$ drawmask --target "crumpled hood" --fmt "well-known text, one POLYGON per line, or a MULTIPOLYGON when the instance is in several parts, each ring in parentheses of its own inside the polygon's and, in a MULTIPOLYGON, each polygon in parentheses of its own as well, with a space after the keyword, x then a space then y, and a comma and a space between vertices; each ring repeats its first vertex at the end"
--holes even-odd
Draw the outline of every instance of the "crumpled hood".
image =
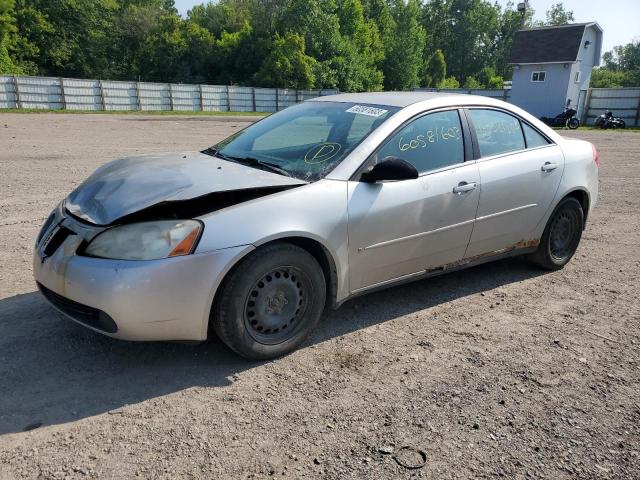
POLYGON ((65 207, 72 214, 86 221, 99 225, 108 225, 122 217, 163 202, 179 201, 192 199, 216 192, 222 192, 265 187, 303 185, 308 183, 302 180, 285 176, 227 161, 197 152, 132 157, 113 161, 99 168, 67 197, 65 207))

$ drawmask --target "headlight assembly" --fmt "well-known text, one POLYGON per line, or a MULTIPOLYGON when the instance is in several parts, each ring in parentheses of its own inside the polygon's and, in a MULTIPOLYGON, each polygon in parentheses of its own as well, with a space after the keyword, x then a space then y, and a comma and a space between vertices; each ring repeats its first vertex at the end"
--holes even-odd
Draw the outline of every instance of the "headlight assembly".
POLYGON ((86 255, 103 258, 123 260, 145 260, 160 259, 191 254, 194 250, 200 237, 203 227, 199 221, 191 220, 169 220, 165 221, 144 222, 126 225, 111 228, 101 233, 90 242, 84 251, 86 255))

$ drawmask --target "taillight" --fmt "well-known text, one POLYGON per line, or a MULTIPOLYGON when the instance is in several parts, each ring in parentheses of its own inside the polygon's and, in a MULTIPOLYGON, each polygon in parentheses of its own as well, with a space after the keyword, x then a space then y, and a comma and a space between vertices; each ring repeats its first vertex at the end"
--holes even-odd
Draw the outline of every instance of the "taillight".
POLYGON ((600 164, 600 157, 599 153, 596 148, 595 145, 591 144, 592 148, 594 164, 595 163, 599 168, 600 164))

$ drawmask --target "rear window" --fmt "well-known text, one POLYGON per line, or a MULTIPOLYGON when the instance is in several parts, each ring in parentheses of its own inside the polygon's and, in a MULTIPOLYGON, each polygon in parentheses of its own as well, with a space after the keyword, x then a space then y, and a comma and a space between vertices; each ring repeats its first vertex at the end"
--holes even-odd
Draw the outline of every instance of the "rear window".
POLYGON ((550 143, 547 139, 526 123, 522 122, 522 126, 526 141, 527 148, 534 148, 547 145, 550 143))
POLYGON ((481 157, 486 157, 525 149, 525 141, 519 120, 513 116, 496 110, 472 109, 469 112, 476 134, 479 146, 481 157))

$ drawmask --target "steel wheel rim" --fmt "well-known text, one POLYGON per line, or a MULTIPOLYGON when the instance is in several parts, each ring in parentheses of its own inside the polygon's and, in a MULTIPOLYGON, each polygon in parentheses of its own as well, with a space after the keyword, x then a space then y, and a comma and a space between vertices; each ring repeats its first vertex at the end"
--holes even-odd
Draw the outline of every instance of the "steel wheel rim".
POLYGON ((258 343, 272 345, 281 343, 294 336, 302 326, 302 319, 307 309, 311 283, 307 275, 301 270, 291 266, 283 266, 272 269, 260 277, 250 290, 246 300, 243 314, 245 327, 250 336, 258 343))
POLYGON ((573 211, 565 209, 559 212, 554 219, 550 229, 549 238, 549 248, 551 256, 557 261, 563 261, 573 253, 575 249, 575 242, 579 225, 578 219, 573 211))

